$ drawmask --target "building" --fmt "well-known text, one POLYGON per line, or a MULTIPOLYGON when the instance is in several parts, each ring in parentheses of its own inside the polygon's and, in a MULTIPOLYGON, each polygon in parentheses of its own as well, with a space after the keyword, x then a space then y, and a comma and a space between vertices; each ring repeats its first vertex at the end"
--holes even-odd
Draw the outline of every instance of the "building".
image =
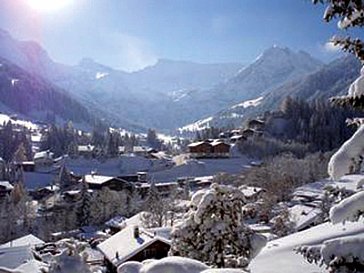
POLYGON ((9 183, 11 182, 5 181, 0 181, 0 197, 5 197, 5 196, 10 194, 14 187, 9 183))
POLYGON ((126 189, 131 191, 134 187, 133 183, 124 180, 117 177, 99 175, 95 174, 89 174, 91 175, 86 175, 84 176, 84 180, 88 185, 89 189, 94 190, 100 190, 105 187, 108 187, 110 190, 121 191, 126 189))
POLYGON ((36 166, 49 166, 53 164, 53 158, 54 154, 48 150, 47 151, 43 151, 36 153, 35 154, 33 160, 36 166))
POLYGON ((193 157, 198 158, 214 158, 229 157, 230 155, 230 145, 225 143, 218 139, 214 139, 216 140, 209 140, 192 143, 193 144, 188 145, 190 155, 193 157))
POLYGON ((136 261, 140 262, 149 259, 160 259, 168 256, 168 254, 170 247, 170 241, 154 232, 149 232, 137 226, 128 225, 123 229, 97 246, 104 256, 105 261, 110 272, 117 272, 117 267, 126 262, 131 261, 136 261))
POLYGON ((89 158, 91 158, 93 155, 93 151, 94 153, 95 146, 88 144, 90 145, 78 145, 78 155, 82 157, 89 158))
POLYGON ((26 246, 31 247, 35 247, 41 245, 43 245, 45 242, 32 234, 29 234, 22 237, 15 239, 4 244, 0 245, 0 251, 1 253, 1 249, 5 248, 18 247, 26 246))

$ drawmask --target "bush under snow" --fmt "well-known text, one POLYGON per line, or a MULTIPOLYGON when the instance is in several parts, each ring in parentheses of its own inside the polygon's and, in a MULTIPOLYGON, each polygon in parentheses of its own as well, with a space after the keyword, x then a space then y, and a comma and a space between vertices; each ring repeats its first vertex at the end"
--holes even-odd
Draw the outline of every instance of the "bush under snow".
POLYGON ((171 256, 172 257, 167 257, 160 260, 148 261, 147 263, 131 262, 127 262, 123 264, 118 268, 117 272, 120 273, 244 273, 244 271, 240 269, 211 269, 206 265, 198 261, 189 258, 185 258, 181 257, 171 256))

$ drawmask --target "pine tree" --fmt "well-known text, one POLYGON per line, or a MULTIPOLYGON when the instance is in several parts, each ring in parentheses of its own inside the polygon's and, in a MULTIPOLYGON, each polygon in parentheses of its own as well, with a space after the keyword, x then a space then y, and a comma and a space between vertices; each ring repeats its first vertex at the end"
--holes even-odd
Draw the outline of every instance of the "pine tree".
POLYGON ((92 200, 91 196, 88 190, 88 186, 86 182, 82 180, 82 186, 80 194, 82 199, 78 202, 76 215, 77 215, 78 226, 87 226, 90 224, 91 216, 91 211, 90 211, 92 200))

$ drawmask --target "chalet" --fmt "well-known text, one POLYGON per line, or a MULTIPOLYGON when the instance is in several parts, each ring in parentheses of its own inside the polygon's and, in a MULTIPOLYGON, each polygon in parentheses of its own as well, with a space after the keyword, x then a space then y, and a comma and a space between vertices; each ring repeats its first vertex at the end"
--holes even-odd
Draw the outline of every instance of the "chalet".
POLYGON ((247 125, 249 129, 250 128, 256 130, 262 130, 264 128, 265 124, 266 123, 262 120, 257 119, 253 119, 249 121, 248 121, 247 125))
POLYGON ((14 187, 7 181, 0 181, 0 197, 3 197, 10 194, 14 187))
POLYGON ((249 128, 244 130, 243 130, 241 135, 245 138, 247 139, 254 136, 255 132, 255 130, 249 128))
POLYGON ((33 191, 31 191, 31 196, 36 200, 40 200, 44 199, 53 195, 58 191, 59 191, 59 187, 54 185, 51 185, 49 186, 37 189, 33 191))
POLYGON ((54 154, 48 150, 46 151, 42 151, 35 154, 33 160, 36 166, 49 166, 53 164, 53 158, 54 154))
POLYGON ((110 272, 117 272, 117 267, 128 261, 136 261, 141 262, 148 259, 160 259, 168 256, 168 254, 170 247, 170 241, 154 232, 149 232, 136 226, 127 225, 125 228, 100 244, 97 247, 104 256, 105 261, 110 272))
POLYGON ((218 140, 211 142, 210 144, 212 148, 211 153, 213 158, 214 157, 229 157, 230 153, 230 145, 225 143, 218 140))
POLYGON ((193 143, 189 145, 188 146, 190 155, 193 157, 197 158, 210 157, 216 158, 225 157, 229 157, 230 153, 230 145, 223 142, 224 141, 218 140, 205 140, 207 141, 202 141, 193 143))
POLYGON ((22 272, 33 273, 42 272, 40 263, 34 258, 32 247, 28 246, 16 246, 18 247, 13 247, 1 248, 0 262, 1 268, 0 272, 22 272), (24 268, 27 271, 23 271, 24 268))
MULTIPOLYGON (((8 242, 4 244, 0 245, 0 249, 6 248, 17 247, 26 246, 35 247, 44 244, 45 242, 32 234, 27 234, 29 235, 26 235, 8 242)), ((1 253, 1 249, 0 251, 1 253)))
POLYGON ((230 142, 232 143, 236 143, 241 141, 245 139, 242 135, 235 135, 231 137, 230 138, 230 142))
POLYGON ((211 152, 211 146, 209 142, 205 141, 202 141, 198 142, 192 143, 188 145, 189 151, 192 157, 200 158, 198 157, 204 157, 208 156, 211 152))
POLYGON ((84 176, 84 180, 88 185, 89 189, 94 190, 100 190, 105 187, 108 187, 110 190, 121 191, 126 189, 131 191, 134 187, 132 183, 126 181, 116 177, 99 175, 93 174, 89 174, 91 175, 86 175, 84 176))
POLYGON ((78 155, 85 158, 91 158, 93 154, 95 147, 95 146, 88 144, 90 145, 78 145, 78 155))

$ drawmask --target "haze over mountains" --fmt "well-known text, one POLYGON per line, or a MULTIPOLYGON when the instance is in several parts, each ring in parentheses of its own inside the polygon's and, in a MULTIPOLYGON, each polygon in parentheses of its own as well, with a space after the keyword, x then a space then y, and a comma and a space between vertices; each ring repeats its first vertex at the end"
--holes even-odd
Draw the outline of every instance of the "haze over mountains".
MULTIPOLYGON (((323 96, 327 97, 345 92, 346 87, 358 73, 359 66, 351 65, 354 61, 349 58, 338 60, 325 66, 307 53, 274 46, 266 50, 251 64, 245 65, 237 63, 207 64, 161 59, 154 65, 133 73, 124 72, 98 63, 90 59, 82 59, 78 65, 72 66, 60 64, 53 61, 41 46, 33 42, 23 42, 15 40, 9 33, 0 30, 0 57, 4 58, 2 62, 27 75, 27 78, 42 81, 49 94, 50 105, 56 105, 59 94, 73 102, 67 105, 73 115, 67 115, 64 111, 54 110, 54 114, 61 120, 75 119, 79 122, 91 124, 94 118, 102 118, 113 126, 135 131, 142 131, 148 128, 171 131, 200 119, 212 116, 211 124, 222 125, 229 123, 240 123, 246 117, 267 110, 271 110, 279 104, 280 99, 288 95, 293 95, 311 99, 323 96), (241 102, 262 98, 258 107, 245 107, 241 102), (344 80, 338 80, 337 73, 344 73, 344 80), (81 109, 82 114, 78 113, 77 109, 81 109)), ((2 104, 6 105, 6 110, 19 114, 20 110, 14 103, 0 98, 2 104)), ((31 89, 35 95, 38 91, 37 98, 45 96, 37 86, 29 85, 27 89, 31 89)), ((39 111, 37 107, 30 105, 26 113, 31 117, 35 116, 28 114, 39 111)), ((2 92, 9 87, 4 83, 6 77, 1 77, 2 92)), ((52 107, 42 109, 43 113, 52 111, 52 107)), ((8 78, 14 77, 8 74, 8 78)))

